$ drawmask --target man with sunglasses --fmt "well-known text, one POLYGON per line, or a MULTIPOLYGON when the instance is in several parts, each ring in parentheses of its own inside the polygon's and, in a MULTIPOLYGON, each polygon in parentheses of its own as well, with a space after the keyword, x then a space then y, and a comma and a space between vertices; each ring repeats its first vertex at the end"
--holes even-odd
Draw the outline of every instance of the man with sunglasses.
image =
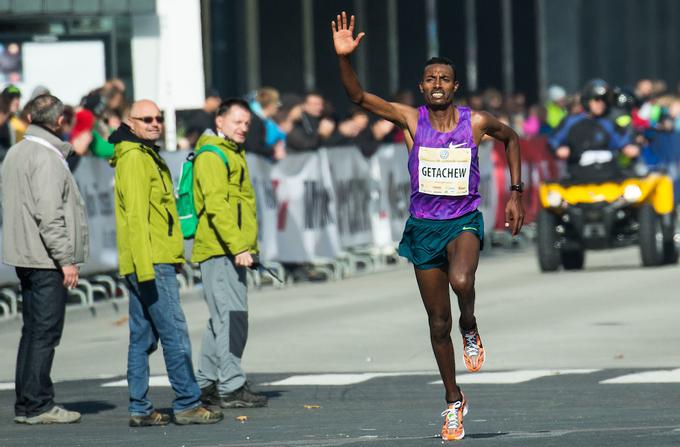
POLYGON ((129 322, 130 336, 127 374, 129 394, 129 425, 135 427, 169 424, 170 417, 155 410, 147 395, 149 387, 149 355, 156 350, 160 339, 169 380, 176 395, 172 405, 176 424, 208 424, 220 421, 224 415, 219 411, 213 411, 203 406, 200 400, 200 390, 193 372, 190 341, 185 317, 179 302, 179 288, 175 273, 184 262, 183 238, 180 228, 170 172, 165 162, 158 154, 159 148, 155 143, 161 137, 163 120, 157 105, 148 99, 133 103, 129 117, 108 140, 116 146, 111 164, 115 169, 115 183, 114 190, 120 275, 125 277, 130 291, 129 310, 129 322))
POLYGON ((629 158, 636 158, 639 154, 639 147, 632 143, 632 134, 618 132, 615 123, 610 119, 606 117, 612 94, 611 88, 607 82, 601 79, 593 79, 586 83, 581 93, 581 102, 586 112, 565 118, 548 142, 554 150, 556 157, 566 161, 570 177, 575 180, 595 181, 607 178, 616 172, 615 157, 619 151, 629 158))

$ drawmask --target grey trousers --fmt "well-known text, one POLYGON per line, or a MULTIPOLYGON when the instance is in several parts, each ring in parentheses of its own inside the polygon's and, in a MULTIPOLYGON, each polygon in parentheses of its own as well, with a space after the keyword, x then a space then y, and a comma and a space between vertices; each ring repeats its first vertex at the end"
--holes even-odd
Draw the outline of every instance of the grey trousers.
POLYGON ((241 366, 241 360, 247 339, 248 325, 246 272, 244 267, 236 267, 232 258, 225 256, 218 256, 200 263, 205 299, 208 306, 210 317, 203 338, 198 370, 196 377, 200 387, 204 389, 215 382, 219 394, 223 396, 232 392, 244 385, 246 378, 241 366))

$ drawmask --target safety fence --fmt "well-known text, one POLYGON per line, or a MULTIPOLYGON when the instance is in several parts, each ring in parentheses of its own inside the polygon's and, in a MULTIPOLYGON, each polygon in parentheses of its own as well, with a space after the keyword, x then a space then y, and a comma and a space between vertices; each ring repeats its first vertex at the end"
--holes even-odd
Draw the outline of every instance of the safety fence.
MULTIPOLYGON (((339 279, 356 273, 376 270, 397 259, 396 248, 409 213, 410 181, 407 167, 408 153, 403 145, 383 145, 372 158, 366 159, 355 146, 322 148, 317 151, 291 155, 276 163, 257 155, 248 154, 247 159, 251 178, 257 197, 260 252, 260 259, 288 283, 292 280, 291 272, 302 267, 320 278, 339 279)), ((96 300, 127 299, 128 293, 125 284, 117 275, 117 258, 113 190, 113 170, 104 160, 88 157, 82 159, 74 174, 86 204, 90 233, 90 259, 81 268, 81 278, 77 288, 70 291, 69 301, 75 306, 93 306, 96 300)), ((482 203, 480 208, 485 217, 485 233, 503 232, 504 210, 510 184, 503 145, 484 142, 479 149, 482 203)), ((528 223, 533 221, 538 211, 538 185, 541 180, 556 177, 557 168, 548 151, 544 139, 522 140, 523 180, 528 190, 524 197, 528 223)), ((0 318, 18 315, 20 308, 20 294, 14 269, 0 264, 0 318)), ((176 184, 187 152, 164 152, 164 156, 176 184)), ((182 288, 190 288, 200 281, 200 272, 195 265, 186 264, 178 279, 182 288)), ((256 271, 250 271, 249 284, 256 286, 266 284, 281 285, 256 271)), ((186 254, 190 253, 192 241, 186 241, 186 254)))

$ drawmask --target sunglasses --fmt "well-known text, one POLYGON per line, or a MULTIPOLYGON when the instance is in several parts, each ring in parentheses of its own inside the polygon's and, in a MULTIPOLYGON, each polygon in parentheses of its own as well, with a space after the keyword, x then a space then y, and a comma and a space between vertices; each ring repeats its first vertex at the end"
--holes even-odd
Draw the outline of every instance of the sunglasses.
POLYGON ((154 117, 150 116, 145 116, 147 117, 130 117, 133 119, 144 122, 146 124, 150 124, 154 122, 155 121, 159 124, 163 124, 164 122, 164 117, 162 116, 158 116, 154 117))

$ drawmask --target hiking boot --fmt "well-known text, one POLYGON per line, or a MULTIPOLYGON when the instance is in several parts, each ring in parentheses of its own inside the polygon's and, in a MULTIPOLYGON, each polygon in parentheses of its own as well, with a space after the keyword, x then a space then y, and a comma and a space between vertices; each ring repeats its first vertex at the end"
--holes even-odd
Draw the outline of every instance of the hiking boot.
POLYGON ((235 391, 224 396, 221 396, 219 404, 221 408, 248 408, 265 407, 268 403, 268 398, 263 394, 252 392, 246 383, 243 386, 235 391))
POLYGON ((466 331, 461 329, 461 333, 463 338, 463 344, 464 360, 466 368, 471 372, 476 372, 480 370, 485 360, 485 351, 476 325, 473 329, 466 331))
POLYGON ((461 440, 464 438, 465 434, 463 426, 463 418, 468 412, 467 403, 461 391, 461 399, 452 403, 449 403, 446 410, 444 410, 441 414, 445 419, 442 429, 441 436, 442 440, 448 441, 461 440))
POLYGON ((214 382, 205 388, 201 388, 201 393, 200 398, 201 402, 205 405, 214 406, 220 406, 220 399, 219 395, 217 391, 216 385, 214 382))
POLYGON ((131 427, 163 426, 169 424, 171 419, 170 415, 164 414, 154 410, 151 414, 144 416, 130 416, 129 423, 130 428, 131 427))
POLYGON ((30 417, 26 417, 23 423, 31 425, 44 424, 62 424, 79 422, 81 418, 81 413, 74 411, 69 411, 59 406, 55 405, 52 409, 36 416, 30 417))
POLYGON ((223 419, 223 413, 218 410, 212 410, 200 405, 199 406, 191 409, 176 413, 175 413, 174 417, 176 425, 201 424, 211 424, 219 422, 223 419))

